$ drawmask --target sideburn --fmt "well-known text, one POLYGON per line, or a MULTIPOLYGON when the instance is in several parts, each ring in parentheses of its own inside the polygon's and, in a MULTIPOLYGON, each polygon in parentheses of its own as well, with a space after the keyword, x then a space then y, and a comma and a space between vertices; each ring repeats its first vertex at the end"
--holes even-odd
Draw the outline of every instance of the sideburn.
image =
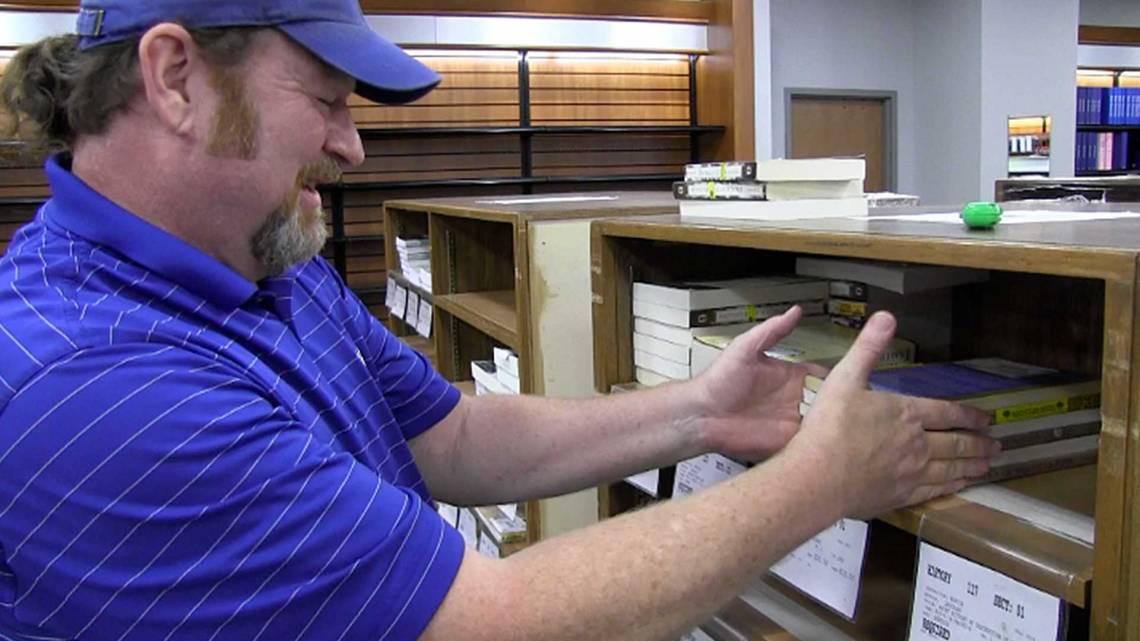
POLYGON ((258 118, 256 113, 246 97, 239 74, 223 69, 215 69, 212 75, 212 83, 219 94, 219 101, 207 146, 207 152, 214 156, 231 158, 250 159, 256 157, 257 147, 256 135, 258 118))

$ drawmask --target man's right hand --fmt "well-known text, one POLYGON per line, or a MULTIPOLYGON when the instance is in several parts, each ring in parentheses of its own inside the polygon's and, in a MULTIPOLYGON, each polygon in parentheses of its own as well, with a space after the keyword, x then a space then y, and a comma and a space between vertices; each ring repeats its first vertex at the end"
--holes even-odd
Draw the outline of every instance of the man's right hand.
POLYGON ((801 456, 833 479, 836 495, 847 516, 865 518, 962 489, 968 480, 981 477, 988 471, 989 459, 1001 449, 996 441, 975 432, 990 423, 986 413, 957 403, 870 391, 867 378, 892 339, 896 323, 891 315, 881 312, 871 317, 844 359, 833 368, 803 421, 799 432, 789 445, 787 454, 801 456))

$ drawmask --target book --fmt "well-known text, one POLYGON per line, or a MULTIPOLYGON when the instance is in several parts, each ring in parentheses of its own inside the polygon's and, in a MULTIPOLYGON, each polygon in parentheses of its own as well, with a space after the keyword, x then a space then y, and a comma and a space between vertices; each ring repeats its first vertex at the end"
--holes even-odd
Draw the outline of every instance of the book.
MULTIPOLYGON (((858 335, 857 331, 830 323, 823 319, 805 319, 796 329, 766 352, 769 357, 794 362, 806 362, 829 366, 834 365, 844 356, 858 335)), ((730 343, 735 338, 730 336, 705 335, 694 337, 691 358, 691 375, 695 376, 707 369, 730 343)), ((880 362, 880 366, 887 367, 913 362, 916 348, 913 342, 895 337, 880 362)))
POLYGON ((472 378, 477 382, 477 394, 481 389, 493 394, 510 394, 515 393, 496 377, 496 367, 492 361, 472 361, 470 366, 471 368, 472 378))
POLYGON ((684 181, 692 181, 710 180, 727 181, 755 180, 757 162, 751 161, 731 161, 729 162, 701 163, 686 164, 684 172, 684 181))
MULTIPOLYGON (((871 372, 869 379, 871 389, 913 396, 953 400, 989 412, 995 424, 1010 423, 1083 410, 1100 408, 1100 380, 1076 374, 997 358, 982 358, 950 362, 919 364, 871 372)), ((822 379, 809 375, 805 380, 805 388, 817 392, 822 385, 822 379)))
POLYGON ((690 362, 690 346, 686 344, 677 344, 651 336, 639 333, 635 331, 633 335, 633 346, 635 351, 640 351, 649 353, 682 365, 688 366, 690 362))
POLYGON ((977 479, 974 483, 993 482, 1091 464, 1097 461, 1099 449, 1099 435, 1075 437, 1003 451, 992 459, 989 471, 983 478, 977 479))
POLYGON ((641 367, 635 367, 635 379, 637 383, 650 387, 672 382, 680 379, 675 379, 641 367))
POLYGON ((796 273, 800 275, 841 281, 862 283, 901 294, 910 294, 988 280, 989 271, 966 268, 879 261, 848 259, 818 256, 799 256, 796 260, 796 273))
POLYGON ((632 306, 634 316, 648 319, 683 328, 704 327, 762 321, 783 313, 795 305, 800 305, 805 316, 823 314, 826 300, 795 301, 758 305, 747 305, 714 309, 687 310, 634 300, 632 306))
POLYGON ((843 181, 866 180, 866 166, 864 158, 833 158, 775 159, 756 162, 754 180, 764 182, 843 181))
POLYGON ((678 363, 672 361, 651 353, 635 349, 633 353, 634 364, 636 368, 642 368, 673 380, 682 380, 690 378, 690 365, 678 363))
POLYGON ((868 213, 868 204, 866 199, 861 196, 852 198, 817 198, 794 200, 678 200, 681 218, 703 218, 769 221, 845 217, 865 217, 868 213))
POLYGON ((859 180, 831 181, 744 182, 724 182, 710 180, 706 181, 675 182, 673 186, 674 196, 678 199, 707 200, 729 199, 781 201, 786 200, 852 198, 863 197, 863 182, 859 180))
POLYGON ((518 356, 513 350, 505 348, 493 347, 493 360, 497 368, 505 370, 507 373, 517 378, 519 375, 518 356))
POLYGON ((757 326, 758 322, 747 322, 705 327, 683 327, 665 324, 651 319, 635 316, 633 328, 634 333, 648 336, 688 348, 690 347, 694 336, 713 334, 729 336, 734 336, 745 332, 757 326))
POLYGON ((667 283, 660 284, 644 282, 634 282, 632 293, 633 300, 667 306, 684 310, 698 310, 801 300, 822 299, 827 297, 828 284, 825 280, 792 276, 759 276, 759 277, 667 283))

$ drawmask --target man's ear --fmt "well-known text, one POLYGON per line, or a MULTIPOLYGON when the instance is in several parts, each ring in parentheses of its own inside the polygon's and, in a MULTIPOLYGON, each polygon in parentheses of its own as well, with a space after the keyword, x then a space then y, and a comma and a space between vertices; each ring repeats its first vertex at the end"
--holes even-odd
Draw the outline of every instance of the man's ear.
POLYGON ((172 23, 162 23, 145 32, 139 43, 139 67, 147 101, 158 119, 178 135, 191 132, 193 121, 191 117, 195 105, 192 98, 202 99, 193 91, 195 75, 207 71, 195 43, 187 30, 182 26, 172 23))

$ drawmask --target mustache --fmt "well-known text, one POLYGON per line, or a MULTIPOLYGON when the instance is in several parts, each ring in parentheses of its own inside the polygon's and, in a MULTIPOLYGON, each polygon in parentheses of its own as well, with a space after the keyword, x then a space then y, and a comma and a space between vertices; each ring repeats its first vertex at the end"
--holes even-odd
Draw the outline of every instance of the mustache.
POLYGON ((298 174, 296 187, 300 188, 306 185, 320 185, 340 182, 343 174, 340 165, 329 156, 325 156, 320 161, 304 166, 298 174))

